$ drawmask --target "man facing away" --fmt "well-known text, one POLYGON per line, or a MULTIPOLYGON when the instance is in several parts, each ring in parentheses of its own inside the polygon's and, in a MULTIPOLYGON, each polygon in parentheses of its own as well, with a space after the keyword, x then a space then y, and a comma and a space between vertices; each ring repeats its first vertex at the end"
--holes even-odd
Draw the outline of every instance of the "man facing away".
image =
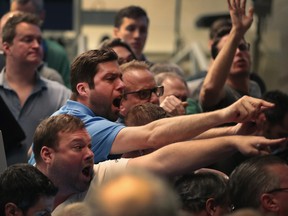
POLYGON ((246 208, 250 208, 258 210, 264 215, 271 215, 284 216, 288 215, 288 208, 287 204, 288 196, 288 167, 286 162, 278 157, 271 155, 265 156, 255 157, 248 160, 239 165, 231 174, 230 177, 229 187, 232 204, 236 210, 246 208))
POLYGON ((3 216, 24 216, 47 215, 51 215, 53 208, 54 197, 57 193, 57 189, 51 181, 42 173, 38 169, 31 165, 25 164, 15 164, 7 168, 0 176, 0 214, 3 216))

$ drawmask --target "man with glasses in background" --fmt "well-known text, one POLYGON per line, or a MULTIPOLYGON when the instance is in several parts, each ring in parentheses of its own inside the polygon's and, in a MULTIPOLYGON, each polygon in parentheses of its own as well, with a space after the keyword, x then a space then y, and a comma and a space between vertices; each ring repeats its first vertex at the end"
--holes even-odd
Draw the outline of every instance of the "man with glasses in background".
POLYGON ((259 85, 255 82, 250 80, 251 61, 251 57, 249 52, 250 44, 246 42, 244 36, 250 27, 253 20, 248 18, 248 15, 244 14, 242 9, 236 12, 242 15, 243 22, 240 22, 232 16, 231 17, 232 26, 226 25, 217 29, 211 47, 211 56, 213 57, 214 61, 208 71, 200 91, 199 97, 199 101, 204 111, 210 111, 226 107, 233 103, 244 95, 248 95, 259 98, 261 97, 261 91, 259 85), (242 24, 246 21, 245 25, 242 24))
POLYGON ((264 215, 288 216, 288 207, 287 203, 288 197, 288 167, 286 162, 278 157, 271 155, 267 155, 263 156, 254 157, 244 162, 235 169, 230 176, 229 184, 229 188, 232 204, 235 210, 246 208, 250 208, 259 210, 264 215))
POLYGON ((149 102, 158 105, 164 109, 168 113, 173 116, 183 115, 185 111, 185 107, 181 101, 177 99, 175 95, 171 95, 170 97, 166 97, 160 101, 159 97, 163 96, 165 89, 163 85, 157 85, 154 75, 150 70, 148 64, 142 61, 135 60, 122 65, 121 65, 120 69, 122 74, 122 79, 125 85, 123 96, 120 106, 120 122, 122 122, 121 119, 125 117, 128 111, 134 106, 149 102))
MULTIPOLYGON (((79 118, 83 121, 88 132, 92 138, 92 145, 91 149, 95 153, 93 162, 97 163, 108 159, 109 154, 120 154, 136 150, 152 148, 159 148, 165 145, 181 141, 189 140, 194 137, 203 138, 227 135, 243 134, 246 124, 240 124, 235 126, 215 129, 215 126, 229 122, 246 122, 254 118, 262 112, 258 107, 268 108, 274 105, 263 100, 249 97, 245 97, 227 108, 214 112, 200 114, 179 116, 174 118, 162 119, 143 126, 135 127, 125 127, 124 125, 114 122, 119 118, 120 106, 125 86, 122 80, 122 75, 117 60, 117 54, 111 49, 104 49, 100 50, 90 50, 79 55, 73 62, 71 66, 71 78, 72 94, 71 99, 67 101, 65 105, 52 115, 65 114, 70 114, 79 118)), ((151 88, 151 98, 156 96, 153 91, 160 95, 161 88, 154 89, 157 85, 145 88, 151 88)), ((126 94, 127 97, 134 94, 126 94)), ((33 163, 32 159, 29 163, 33 163)))

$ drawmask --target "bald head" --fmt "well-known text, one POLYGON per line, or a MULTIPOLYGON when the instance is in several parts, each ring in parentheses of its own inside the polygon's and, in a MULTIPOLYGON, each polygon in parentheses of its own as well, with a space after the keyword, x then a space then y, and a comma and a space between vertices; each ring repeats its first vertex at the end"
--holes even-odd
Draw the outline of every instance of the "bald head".
POLYGON ((176 215, 178 210, 177 201, 174 193, 171 188, 160 179, 155 176, 149 174, 149 173, 132 170, 118 175, 114 177, 109 181, 100 186, 98 193, 93 193, 95 197, 91 200, 97 200, 96 208, 99 208, 103 213, 103 215, 112 216, 151 216, 149 215, 159 216, 176 215))

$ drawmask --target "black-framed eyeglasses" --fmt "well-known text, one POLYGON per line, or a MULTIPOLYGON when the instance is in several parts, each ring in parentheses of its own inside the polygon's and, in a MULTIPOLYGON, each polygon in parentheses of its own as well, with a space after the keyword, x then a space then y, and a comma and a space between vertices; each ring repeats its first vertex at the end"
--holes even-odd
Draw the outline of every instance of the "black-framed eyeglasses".
POLYGON ((159 97, 163 95, 164 91, 164 86, 157 86, 157 87, 149 89, 137 90, 139 91, 126 92, 123 94, 123 98, 126 99, 127 99, 127 95, 130 94, 135 94, 137 95, 139 99, 144 100, 149 100, 151 97, 152 93, 155 93, 157 97, 159 97))
POLYGON ((238 49, 241 51, 249 51, 250 49, 250 43, 246 42, 242 42, 244 43, 240 43, 238 46, 238 49))
POLYGON ((270 193, 283 192, 288 192, 288 188, 276 188, 267 192, 265 193, 270 193))

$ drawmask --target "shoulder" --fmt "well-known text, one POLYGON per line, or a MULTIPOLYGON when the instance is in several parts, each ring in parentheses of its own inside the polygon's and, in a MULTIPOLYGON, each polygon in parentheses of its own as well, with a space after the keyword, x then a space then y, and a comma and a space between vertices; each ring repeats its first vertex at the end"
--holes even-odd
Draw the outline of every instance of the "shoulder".
POLYGON ((41 81, 44 82, 44 83, 47 88, 48 92, 59 94, 62 94, 69 95, 69 98, 71 94, 71 90, 67 88, 67 87, 62 84, 59 84, 61 83, 55 81, 49 80, 43 77, 40 77, 41 81))

